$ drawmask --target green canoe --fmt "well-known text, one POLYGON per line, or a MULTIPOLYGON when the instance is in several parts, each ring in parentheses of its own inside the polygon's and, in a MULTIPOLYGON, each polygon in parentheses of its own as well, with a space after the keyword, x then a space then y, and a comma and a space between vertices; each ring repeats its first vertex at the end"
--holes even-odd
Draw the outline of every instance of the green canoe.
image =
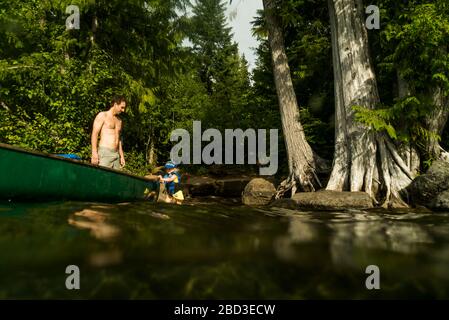
POLYGON ((30 201, 71 200, 107 202, 115 202, 145 199, 151 191, 158 191, 159 183, 141 177, 75 160, 68 159, 39 152, 30 151, 0 143, 0 199, 5 200, 30 201))

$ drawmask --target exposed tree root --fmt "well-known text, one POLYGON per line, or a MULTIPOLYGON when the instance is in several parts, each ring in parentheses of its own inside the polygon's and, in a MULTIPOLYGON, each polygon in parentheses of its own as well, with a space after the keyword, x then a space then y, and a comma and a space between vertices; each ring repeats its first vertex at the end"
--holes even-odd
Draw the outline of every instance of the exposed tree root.
POLYGON ((353 166, 353 163, 346 163, 337 160, 337 166, 334 162, 333 178, 332 176, 326 190, 342 191, 347 190, 353 192, 362 191, 369 194, 375 204, 382 207, 395 208, 400 208, 407 207, 408 195, 406 189, 413 179, 414 175, 399 154, 395 145, 383 133, 377 133, 375 137, 375 144, 368 154, 363 157, 364 163, 353 166), (356 183, 350 180, 356 178, 356 183), (359 183, 362 179, 363 184, 359 183))
POLYGON ((408 167, 399 155, 396 148, 383 133, 378 135, 377 144, 380 156, 378 160, 380 163, 380 168, 381 190, 384 195, 383 200, 380 205, 383 207, 394 208, 408 207, 406 200, 408 201, 408 194, 406 189, 413 180, 414 176, 410 171, 408 167))
POLYGON ((321 188, 322 186, 320 182, 318 177, 315 172, 315 168, 309 166, 308 168, 309 172, 302 171, 297 167, 294 168, 286 179, 282 181, 278 187, 275 195, 275 199, 281 198, 289 191, 291 191, 291 197, 299 190, 305 192, 315 192, 317 187, 321 188))

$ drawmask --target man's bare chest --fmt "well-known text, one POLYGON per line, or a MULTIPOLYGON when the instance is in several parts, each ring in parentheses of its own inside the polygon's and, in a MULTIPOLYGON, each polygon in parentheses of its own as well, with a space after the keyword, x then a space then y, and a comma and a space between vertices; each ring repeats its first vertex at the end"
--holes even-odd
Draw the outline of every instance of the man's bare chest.
POLYGON ((120 131, 121 127, 121 125, 120 121, 116 118, 108 118, 110 117, 106 118, 104 124, 104 128, 107 129, 111 130, 120 131))

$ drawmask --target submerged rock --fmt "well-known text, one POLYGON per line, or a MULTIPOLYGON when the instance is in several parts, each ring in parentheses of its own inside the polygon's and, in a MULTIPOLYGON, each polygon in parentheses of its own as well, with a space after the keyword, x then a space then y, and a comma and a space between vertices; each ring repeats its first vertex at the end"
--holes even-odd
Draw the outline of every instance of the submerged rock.
POLYGON ((242 200, 243 204, 251 206, 259 206, 268 205, 271 201, 276 192, 275 186, 269 181, 265 179, 261 178, 255 178, 250 181, 246 186, 243 192, 242 196, 242 200))
POLYGON ((372 200, 366 192, 343 192, 323 190, 324 191, 310 192, 304 192, 296 193, 292 198, 276 200, 271 206, 293 209, 322 210, 333 210, 356 209, 363 209, 372 208, 373 204, 372 200))
POLYGON ((444 191, 449 190, 449 162, 439 161, 434 161, 432 165, 426 173, 417 177, 414 180, 408 188, 413 204, 418 205, 422 205, 432 209, 449 209, 449 203, 448 199, 449 193, 444 191))

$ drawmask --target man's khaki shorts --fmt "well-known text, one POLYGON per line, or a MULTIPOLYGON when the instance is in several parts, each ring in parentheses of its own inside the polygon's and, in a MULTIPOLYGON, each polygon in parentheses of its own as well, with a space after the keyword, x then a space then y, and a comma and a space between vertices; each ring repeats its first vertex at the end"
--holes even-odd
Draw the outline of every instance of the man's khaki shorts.
POLYGON ((102 166, 110 168, 119 170, 121 169, 120 162, 120 158, 118 150, 114 150, 109 148, 103 147, 100 146, 98 150, 99 161, 99 165, 102 166))

